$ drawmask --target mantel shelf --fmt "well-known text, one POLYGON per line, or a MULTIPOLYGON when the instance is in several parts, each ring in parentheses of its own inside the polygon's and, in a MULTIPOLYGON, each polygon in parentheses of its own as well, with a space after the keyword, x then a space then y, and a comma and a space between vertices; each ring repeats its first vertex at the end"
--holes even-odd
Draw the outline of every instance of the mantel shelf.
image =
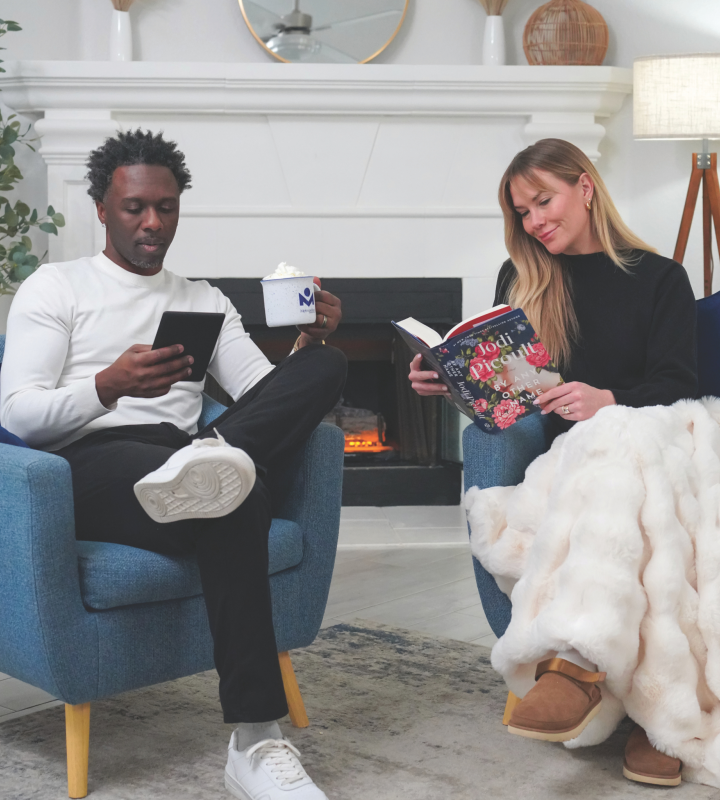
POLYGON ((587 114, 605 118, 617 112, 632 88, 632 70, 613 67, 455 66, 250 64, 219 63, 23 61, 6 63, 7 72, 0 82, 4 102, 19 112, 36 114, 70 110, 110 110, 117 113, 153 110, 160 113, 227 114, 297 114, 475 116, 531 116, 539 114, 587 114))

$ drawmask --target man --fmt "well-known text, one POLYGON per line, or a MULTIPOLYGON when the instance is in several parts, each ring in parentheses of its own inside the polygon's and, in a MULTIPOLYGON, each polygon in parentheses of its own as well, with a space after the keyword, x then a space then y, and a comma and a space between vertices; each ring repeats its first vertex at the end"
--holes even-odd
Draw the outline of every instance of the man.
POLYGON ((338 399, 344 383, 347 363, 341 351, 322 345, 341 320, 340 300, 325 291, 316 292, 317 319, 302 328, 293 353, 274 368, 244 332, 239 316, 225 296, 204 281, 188 281, 163 269, 163 260, 177 229, 181 193, 191 182, 183 154, 161 136, 139 130, 112 137, 88 157, 90 193, 106 231, 106 248, 98 256, 40 267, 19 289, 9 315, 0 404, 1 422, 34 447, 52 451, 68 460, 72 471, 77 538, 124 544, 166 554, 196 553, 208 612, 225 722, 236 724, 229 748, 225 785, 241 800, 327 800, 303 770, 295 750, 282 736, 276 720, 287 712, 272 623, 267 546, 272 511, 264 474, 303 442, 338 399), (178 346, 150 350, 160 317, 165 310, 224 313, 225 320, 208 370, 236 402, 212 424, 214 431, 197 431, 203 383, 187 381, 192 359, 178 346))

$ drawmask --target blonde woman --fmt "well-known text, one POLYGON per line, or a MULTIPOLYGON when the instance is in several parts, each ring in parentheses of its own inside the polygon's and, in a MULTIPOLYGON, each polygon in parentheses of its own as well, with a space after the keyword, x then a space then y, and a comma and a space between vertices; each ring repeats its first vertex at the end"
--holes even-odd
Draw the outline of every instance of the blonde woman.
MULTIPOLYGON (((697 396, 695 299, 683 266, 663 257, 633 234, 622 221, 594 165, 578 148, 563 140, 545 139, 516 155, 501 180, 499 198, 504 217, 506 245, 511 258, 501 267, 494 301, 524 309, 567 382, 543 394, 538 401, 557 434, 593 416, 603 407, 615 404, 634 407, 670 405, 678 400, 697 396)), ((516 734, 549 741, 566 741, 576 738, 599 710, 601 698, 596 667, 575 651, 567 651, 540 668, 537 681, 514 711, 509 729, 516 734)), ((643 782, 670 786, 680 783, 680 762, 653 749, 641 727, 635 728, 626 749, 625 776, 643 782)), ((419 395, 444 395, 448 391, 433 372, 423 371, 420 356, 412 360, 409 378, 419 395)))
MULTIPOLYGON (((560 415, 560 430, 568 430, 569 423, 589 419, 601 408, 615 403, 634 407, 668 405, 680 399, 694 397, 697 390, 694 296, 684 267, 660 255, 631 232, 621 218, 596 168, 582 151, 565 140, 544 139, 516 155, 502 178, 498 197, 504 214, 506 245, 511 259, 503 264, 498 277, 495 304, 506 302, 525 311, 567 382, 542 396, 543 413, 560 415)), ((445 395, 447 390, 434 373, 421 370, 421 355, 411 361, 410 381, 420 395, 445 395)))

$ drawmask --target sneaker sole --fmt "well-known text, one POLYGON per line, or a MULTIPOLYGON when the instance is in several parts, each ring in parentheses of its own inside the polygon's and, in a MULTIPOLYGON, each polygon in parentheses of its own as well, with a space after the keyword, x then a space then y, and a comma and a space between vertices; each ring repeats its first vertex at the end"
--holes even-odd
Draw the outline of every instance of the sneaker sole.
POLYGON ((571 740, 577 737, 587 726, 590 722, 599 712, 603 703, 601 701, 591 710, 579 725, 569 731, 551 732, 514 727, 509 724, 508 731, 512 734, 537 740, 553 742, 562 742, 571 740))
POLYGON ((637 782, 654 785, 665 786, 676 786, 680 784, 682 780, 681 773, 671 778, 665 778, 647 775, 629 770, 625 764, 623 766, 623 774, 625 778, 637 782))
POLYGON ((225 787, 233 796, 239 800, 254 800, 250 795, 246 793, 235 779, 225 771, 225 787))
POLYGON ((224 516, 236 509, 246 498, 254 486, 255 478, 254 465, 247 454, 234 452, 230 457, 220 453, 211 461, 206 457, 188 461, 172 478, 165 481, 139 481, 134 487, 135 494, 144 511, 157 523, 167 523, 186 519, 213 518, 224 516))

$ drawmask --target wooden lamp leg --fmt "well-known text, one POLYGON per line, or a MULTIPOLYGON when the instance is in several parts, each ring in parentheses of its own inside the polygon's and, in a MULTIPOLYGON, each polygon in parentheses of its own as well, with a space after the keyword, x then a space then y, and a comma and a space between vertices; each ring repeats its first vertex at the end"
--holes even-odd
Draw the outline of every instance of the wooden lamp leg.
POLYGON ((70 798, 83 798, 87 796, 90 719, 90 703, 75 705, 65 704, 68 787, 68 794, 70 798))
POLYGON ((702 182, 703 196, 703 257, 704 297, 711 295, 712 273, 712 247, 711 240, 712 222, 709 187, 709 181, 704 173, 702 182))
POLYGON ((704 277, 704 297, 712 294, 713 267, 712 250, 712 228, 714 227, 718 249, 720 253, 720 185, 717 172, 717 153, 704 154, 704 158, 710 157, 709 166, 707 160, 704 167, 698 165, 699 155, 694 152, 692 171, 679 233, 673 258, 677 262, 683 264, 701 183, 703 194, 703 255, 704 277))
MULTIPOLYGON (((706 216, 711 216, 719 252, 720 252, 720 185, 717 170, 717 153, 711 153, 711 167, 704 171, 704 190, 707 194, 709 209, 706 216)), ((710 224, 704 227, 707 233, 707 239, 704 246, 706 253, 706 264, 704 277, 705 289, 705 296, 712 294, 712 282, 713 276, 711 250, 711 235, 710 224)))
POLYGON ((674 260, 682 264, 685 254, 689 238, 690 231, 699 193, 700 186, 703 176, 704 171, 697 166, 697 154, 693 154, 693 159, 691 176, 687 195, 682 217, 680 229, 673 257, 674 260))
POLYGON ((286 651, 279 654, 279 658, 284 687, 292 725, 299 728, 304 728, 309 726, 309 722, 296 678, 290 658, 289 652, 286 651))
POLYGON ((503 717, 502 724, 506 726, 508 725, 512 714, 514 710, 520 703, 521 699, 519 698, 511 692, 509 692, 503 717))

